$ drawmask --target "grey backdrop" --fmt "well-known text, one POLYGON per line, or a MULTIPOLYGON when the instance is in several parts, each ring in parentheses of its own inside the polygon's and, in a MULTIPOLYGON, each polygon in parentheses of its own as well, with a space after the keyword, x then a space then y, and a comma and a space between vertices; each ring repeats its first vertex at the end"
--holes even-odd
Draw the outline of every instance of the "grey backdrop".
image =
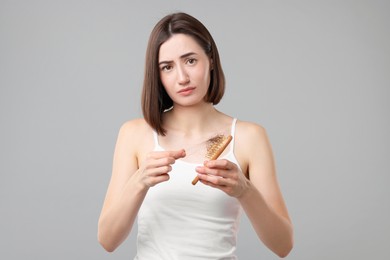
MULTIPOLYGON (((389 1, 160 1, 43 1, 10 1, 0 0, 0 209, 0 259, 132 259, 135 252, 135 231, 115 253, 106 253, 96 241, 97 222, 111 172, 112 155, 119 127, 124 121, 141 116, 140 98, 146 42, 153 25, 163 16, 173 11, 185 11, 199 18, 211 31, 219 48, 227 80, 227 93, 218 108, 239 119, 257 122, 267 128, 274 150, 280 183, 295 227, 295 247, 287 259, 390 259, 388 245, 390 241, 389 142, 390 36, 389 1)), ((239 236, 239 259, 278 259, 259 242, 244 215, 239 236)))

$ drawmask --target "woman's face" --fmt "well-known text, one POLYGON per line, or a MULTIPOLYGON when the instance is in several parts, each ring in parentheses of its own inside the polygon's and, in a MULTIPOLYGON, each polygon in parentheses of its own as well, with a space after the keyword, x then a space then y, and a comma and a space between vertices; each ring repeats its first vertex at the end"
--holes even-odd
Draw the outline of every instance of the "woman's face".
POLYGON ((159 53, 159 68, 161 81, 167 93, 173 101, 175 106, 192 106, 204 102, 204 98, 207 93, 210 82, 210 60, 200 45, 190 36, 183 34, 175 34, 161 45, 159 53))

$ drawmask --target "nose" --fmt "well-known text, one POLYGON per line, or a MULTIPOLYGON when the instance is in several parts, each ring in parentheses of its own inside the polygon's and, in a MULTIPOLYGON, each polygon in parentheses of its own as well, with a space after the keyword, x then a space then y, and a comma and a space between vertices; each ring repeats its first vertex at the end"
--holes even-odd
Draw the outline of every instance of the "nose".
POLYGON ((190 80, 189 76, 187 72, 184 67, 178 66, 177 73, 178 82, 180 85, 184 85, 188 84, 190 80))

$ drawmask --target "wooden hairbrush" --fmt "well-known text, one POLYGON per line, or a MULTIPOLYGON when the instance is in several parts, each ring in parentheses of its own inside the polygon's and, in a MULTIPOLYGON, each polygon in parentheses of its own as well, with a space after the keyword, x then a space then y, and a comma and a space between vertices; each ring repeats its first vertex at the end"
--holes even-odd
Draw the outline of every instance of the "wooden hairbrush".
MULTIPOLYGON (((218 135, 208 140, 207 145, 207 149, 206 158, 210 160, 216 160, 222 153, 231 141, 233 136, 229 135, 228 136, 222 135, 218 135)), ((192 182, 194 186, 199 180, 198 176, 196 176, 192 182)))

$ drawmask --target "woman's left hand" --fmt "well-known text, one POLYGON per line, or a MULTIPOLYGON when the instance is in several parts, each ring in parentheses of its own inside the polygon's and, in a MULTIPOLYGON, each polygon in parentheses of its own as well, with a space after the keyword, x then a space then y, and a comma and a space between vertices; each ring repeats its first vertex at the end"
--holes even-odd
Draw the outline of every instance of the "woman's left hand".
POLYGON ((206 161, 203 166, 196 167, 199 179, 203 184, 219 189, 223 191, 230 196, 238 198, 244 194, 247 190, 250 185, 250 181, 246 178, 237 165, 225 159, 206 161))

